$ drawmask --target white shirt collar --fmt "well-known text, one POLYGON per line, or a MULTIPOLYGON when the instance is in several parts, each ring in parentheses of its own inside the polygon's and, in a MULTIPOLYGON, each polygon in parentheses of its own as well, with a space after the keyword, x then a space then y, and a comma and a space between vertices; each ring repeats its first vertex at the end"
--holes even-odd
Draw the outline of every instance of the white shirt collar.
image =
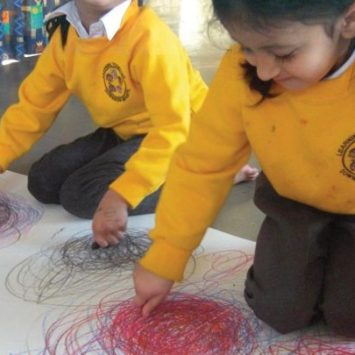
POLYGON ((114 37, 118 30, 120 29, 123 18, 129 6, 130 6, 131 0, 126 0, 122 3, 118 5, 111 10, 102 17, 96 22, 90 25, 89 32, 87 32, 82 23, 76 6, 74 1, 72 0, 50 13, 45 17, 45 21, 48 21, 53 18, 57 17, 61 15, 66 15, 67 21, 74 27, 78 34, 82 38, 106 37, 110 40, 114 37))
POLYGON ((328 80, 336 78, 342 75, 355 61, 355 49, 353 52, 346 62, 332 74, 325 78, 325 80, 328 80))

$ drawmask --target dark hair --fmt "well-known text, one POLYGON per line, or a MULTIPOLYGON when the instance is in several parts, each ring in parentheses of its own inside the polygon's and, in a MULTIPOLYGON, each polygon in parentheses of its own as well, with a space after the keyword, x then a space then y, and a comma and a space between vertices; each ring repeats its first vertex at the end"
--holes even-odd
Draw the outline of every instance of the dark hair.
POLYGON ((68 32, 70 24, 69 23, 66 19, 66 15, 63 15, 59 16, 49 20, 46 24, 46 29, 48 33, 49 40, 51 39, 54 33, 59 26, 61 33, 62 48, 63 47, 64 48, 66 44, 68 32))
MULTIPOLYGON (((355 0, 212 0, 213 4, 214 14, 223 25, 227 28, 235 23, 239 23, 256 30, 262 30, 268 27, 278 27, 284 23, 289 22, 300 22, 308 24, 324 24, 327 30, 332 29, 336 19, 344 13, 355 0)), ((262 96, 262 100, 273 96, 270 92, 272 85, 272 80, 268 81, 263 81, 259 79, 256 72, 256 68, 247 63, 241 64, 245 71, 245 77, 251 89, 259 92, 262 96)))
MULTIPOLYGON (((59 16, 49 20, 46 24, 46 29, 48 34, 49 40, 51 39, 54 33, 59 26, 61 33, 62 48, 63 47, 64 48, 66 44, 67 40, 68 32, 70 25, 68 21, 66 19, 66 15, 62 15, 60 16, 59 16)), ((138 4, 140 7, 143 6, 146 1, 147 0, 138 0, 138 4)))

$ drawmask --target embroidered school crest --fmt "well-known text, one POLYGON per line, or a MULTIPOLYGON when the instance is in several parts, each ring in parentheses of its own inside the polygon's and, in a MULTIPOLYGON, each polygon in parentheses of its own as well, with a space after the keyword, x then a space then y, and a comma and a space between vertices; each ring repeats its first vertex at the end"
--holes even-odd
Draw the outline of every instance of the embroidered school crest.
POLYGON ((103 76, 104 81, 105 85, 105 91, 113 100, 118 101, 125 101, 129 96, 130 91, 127 87, 126 80, 125 82, 125 77, 121 69, 117 64, 113 63, 109 63, 104 67, 103 76))
POLYGON ((338 156, 340 156, 342 160, 343 169, 341 171, 342 174, 354 180, 355 182, 355 134, 354 134, 344 141, 340 148, 338 150, 338 156))

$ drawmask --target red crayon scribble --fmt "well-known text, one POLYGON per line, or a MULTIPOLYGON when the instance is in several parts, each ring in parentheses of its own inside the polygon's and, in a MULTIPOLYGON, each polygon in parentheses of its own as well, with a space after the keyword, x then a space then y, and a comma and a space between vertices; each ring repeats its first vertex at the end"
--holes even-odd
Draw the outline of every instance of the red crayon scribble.
POLYGON ((224 251, 220 251, 212 254, 207 254, 202 257, 204 258, 213 260, 212 261, 211 269, 204 275, 203 279, 211 281, 215 280, 219 282, 233 278, 242 271, 245 271, 251 266, 254 256, 239 250, 228 250, 224 251))
POLYGON ((140 317, 140 310, 128 303, 122 304, 119 308, 111 328, 112 334, 111 339, 120 338, 120 347, 128 354, 235 354, 238 349, 248 349, 248 342, 254 338, 254 330, 240 309, 231 304, 224 303, 189 295, 180 294, 173 299, 168 300, 160 305, 156 311, 149 317, 145 319, 140 317))
POLYGON ((133 355, 144 354, 159 354, 163 355, 174 354, 182 355, 186 354, 252 354, 256 348, 255 333, 253 318, 246 315, 244 308, 226 302, 203 298, 191 294, 172 294, 170 298, 164 302, 147 318, 141 317, 140 310, 130 299, 114 306, 112 302, 100 304, 98 308, 92 314, 74 322, 67 317, 60 319, 51 326, 46 335, 46 348, 43 354, 62 354, 73 355, 84 354, 96 351, 101 354, 117 354, 121 353, 133 355))

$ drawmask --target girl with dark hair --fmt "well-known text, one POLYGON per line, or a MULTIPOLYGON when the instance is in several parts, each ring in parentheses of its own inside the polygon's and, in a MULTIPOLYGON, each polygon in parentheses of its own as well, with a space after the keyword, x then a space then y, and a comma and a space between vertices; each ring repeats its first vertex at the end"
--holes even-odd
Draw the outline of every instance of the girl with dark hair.
POLYGON ((136 303, 141 306, 143 315, 148 315, 167 295, 175 281, 181 280, 186 262, 218 212, 231 187, 234 174, 247 160, 251 151, 255 152, 263 171, 256 181, 255 204, 267 215, 258 235, 254 263, 248 272, 245 288, 246 301, 258 317, 283 334, 305 327, 321 317, 338 334, 355 337, 355 165, 352 153, 355 146, 355 4, 353 0, 213 0, 215 14, 238 44, 228 50, 213 81, 204 105, 193 122, 188 140, 175 154, 157 210, 156 226, 151 233, 153 243, 135 270, 136 303))

